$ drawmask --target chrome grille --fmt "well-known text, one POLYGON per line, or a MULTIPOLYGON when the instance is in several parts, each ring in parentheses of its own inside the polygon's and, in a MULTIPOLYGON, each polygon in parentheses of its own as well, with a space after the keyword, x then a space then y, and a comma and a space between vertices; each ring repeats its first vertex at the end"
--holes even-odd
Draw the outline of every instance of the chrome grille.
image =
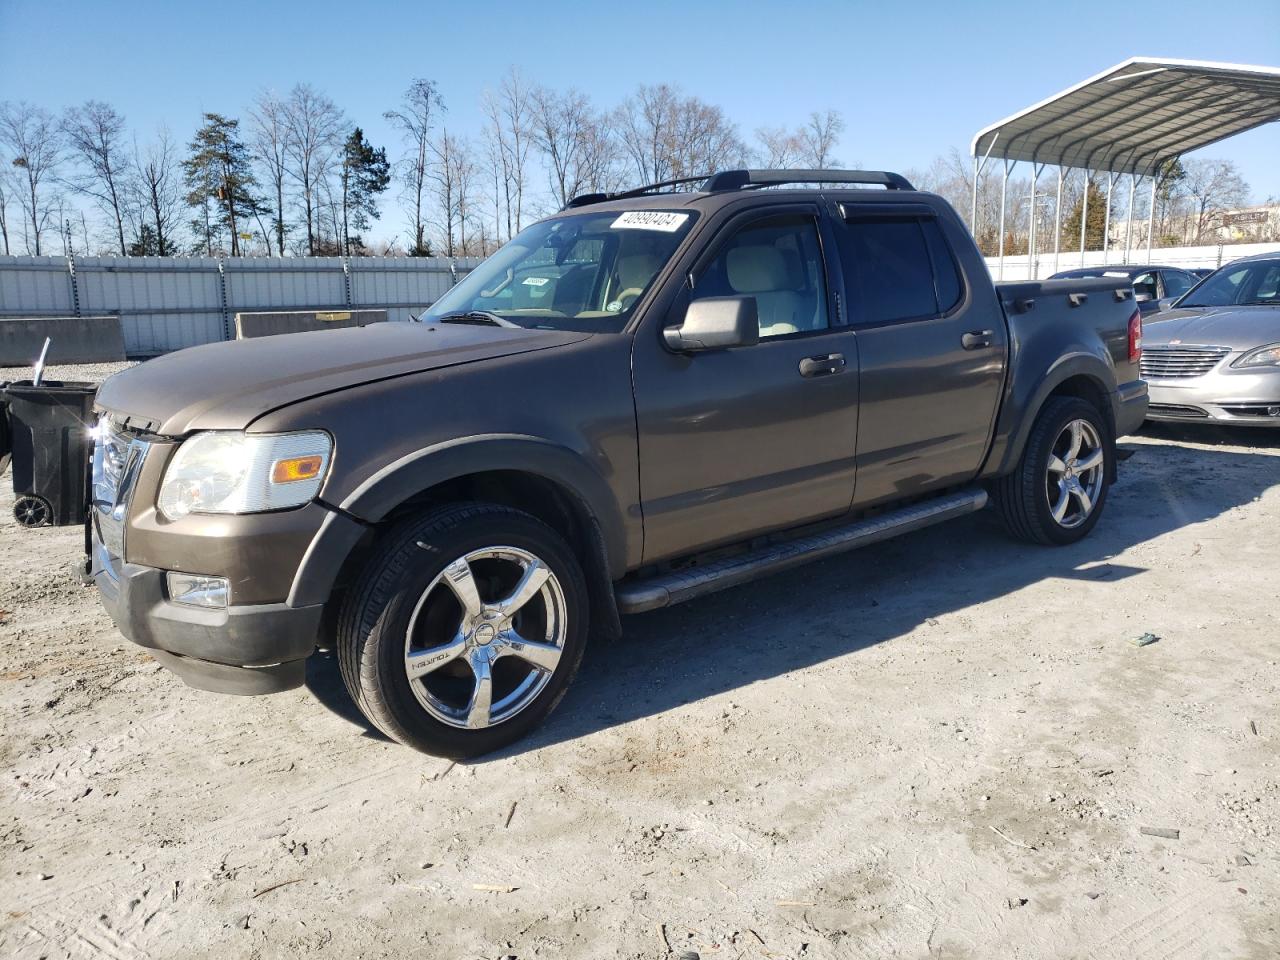
POLYGON ((1140 364, 1141 374, 1144 379, 1175 379, 1201 376, 1209 372, 1230 352, 1230 348, 1221 346, 1148 346, 1144 345, 1140 364))
POLYGON ((112 557, 124 557, 124 525, 134 485, 150 445, 145 440, 117 431, 105 418, 100 420, 94 432, 95 442, 92 465, 92 504, 95 529, 104 548, 112 557))

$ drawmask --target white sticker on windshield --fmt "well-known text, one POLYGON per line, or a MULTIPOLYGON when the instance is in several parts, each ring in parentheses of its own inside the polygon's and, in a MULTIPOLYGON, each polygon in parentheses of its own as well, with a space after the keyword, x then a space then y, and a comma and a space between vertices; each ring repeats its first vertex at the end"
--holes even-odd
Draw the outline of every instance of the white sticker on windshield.
POLYGON ((617 218, 610 226, 614 229, 633 229, 650 230, 662 232, 677 232, 688 218, 690 214, 658 211, 633 211, 624 213, 617 218))
POLYGON ((549 278, 530 276, 523 281, 523 285, 528 285, 536 287, 540 287, 544 286, 549 282, 549 278))

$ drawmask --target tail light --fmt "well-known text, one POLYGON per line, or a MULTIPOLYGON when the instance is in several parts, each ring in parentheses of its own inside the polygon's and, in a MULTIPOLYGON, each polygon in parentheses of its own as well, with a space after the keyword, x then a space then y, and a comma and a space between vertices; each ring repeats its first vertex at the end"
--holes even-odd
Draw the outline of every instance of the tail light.
POLYGON ((1128 358, 1130 363, 1138 363, 1142 354, 1142 316, 1139 310, 1135 310, 1128 322, 1128 358))

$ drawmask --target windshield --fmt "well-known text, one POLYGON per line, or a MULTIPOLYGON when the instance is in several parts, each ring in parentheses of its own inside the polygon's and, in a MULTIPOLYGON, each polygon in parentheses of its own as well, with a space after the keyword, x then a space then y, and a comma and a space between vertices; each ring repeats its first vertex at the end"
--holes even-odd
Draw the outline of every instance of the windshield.
POLYGON ((1204 280, 1176 303, 1177 307, 1201 307, 1243 305, 1280 305, 1280 260, 1264 260, 1225 267, 1204 280))
POLYGON ((646 210, 620 213, 616 211, 584 214, 543 221, 524 230, 465 277, 422 316, 424 323, 475 313, 490 314, 520 326, 548 329, 620 332, 632 310, 679 245, 696 217, 692 212, 646 210))

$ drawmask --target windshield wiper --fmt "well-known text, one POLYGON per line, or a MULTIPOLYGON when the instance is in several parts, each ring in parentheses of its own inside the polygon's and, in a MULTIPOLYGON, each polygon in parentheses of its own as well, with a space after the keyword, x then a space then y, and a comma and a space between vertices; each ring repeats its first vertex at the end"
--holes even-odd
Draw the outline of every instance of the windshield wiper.
POLYGON ((520 329, 520 325, 489 311, 478 310, 452 312, 441 316, 435 319, 442 323, 461 323, 486 324, 506 328, 520 329))
POLYGON ((1280 304, 1280 298, 1274 297, 1267 298, 1259 298, 1243 301, 1241 305, 1275 305, 1280 304))

